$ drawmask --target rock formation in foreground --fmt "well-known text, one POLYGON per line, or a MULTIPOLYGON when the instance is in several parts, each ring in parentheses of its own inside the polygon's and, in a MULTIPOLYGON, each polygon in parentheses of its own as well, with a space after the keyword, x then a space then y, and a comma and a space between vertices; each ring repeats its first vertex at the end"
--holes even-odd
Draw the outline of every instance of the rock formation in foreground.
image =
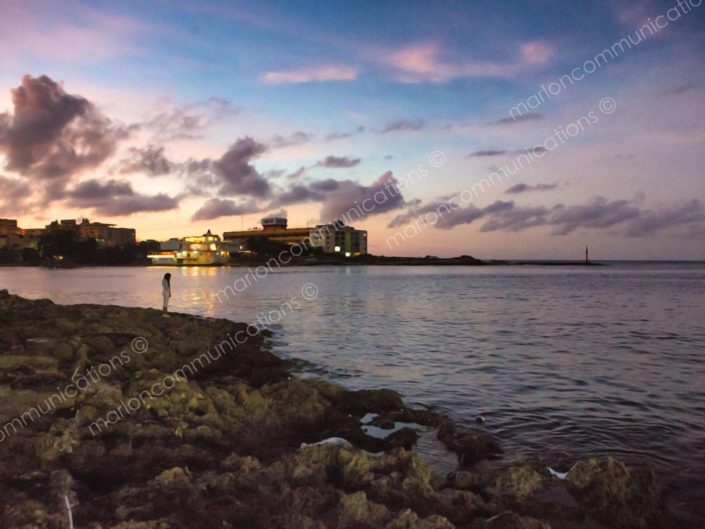
POLYGON ((48 300, 28 300, 0 291, 0 528, 63 529, 72 526, 83 529, 259 528, 512 529, 580 528, 649 529, 675 526, 662 515, 662 491, 653 473, 630 469, 614 459, 580 461, 561 479, 551 476, 545 467, 525 462, 479 470, 477 462, 500 453, 498 444, 483 434, 464 431, 434 412, 406 408, 398 394, 389 390, 350 391, 320 380, 300 380, 291 375, 291 364, 272 354, 262 333, 241 323, 176 314, 164 319, 156 310, 92 305, 59 306, 48 300), (457 453, 462 467, 447 476, 437 476, 411 449, 418 437, 415 427, 398 427, 401 422, 433 429, 449 449, 457 453), (382 439, 368 435, 361 421, 365 416, 378 426, 393 433, 382 439))

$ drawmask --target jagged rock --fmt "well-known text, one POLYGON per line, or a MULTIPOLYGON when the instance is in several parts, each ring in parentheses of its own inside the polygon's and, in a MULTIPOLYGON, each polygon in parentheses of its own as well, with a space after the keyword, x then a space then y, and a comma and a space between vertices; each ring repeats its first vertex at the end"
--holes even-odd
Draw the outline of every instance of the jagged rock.
POLYGON ((469 522, 480 514, 484 514, 486 510, 486 506, 482 498, 472 492, 459 490, 445 489, 434 495, 434 503, 436 503, 438 511, 455 524, 464 524, 469 522))
POLYGON ((192 485, 192 476, 188 468, 179 467, 175 467, 163 471, 151 481, 151 485, 156 488, 167 492, 170 490, 188 490, 192 485))
POLYGON ((443 483, 416 454, 407 450, 417 440, 415 428, 403 428, 384 439, 372 438, 361 429, 360 418, 369 411, 378 414, 374 424, 383 425, 405 422, 439 427, 438 437, 468 465, 501 452, 495 441, 482 432, 463 432, 435 411, 406 408, 399 394, 389 390, 350 391, 328 382, 296 379, 289 370, 292 363, 278 358, 268 350, 263 332, 230 349, 229 337, 246 330, 245 324, 178 314, 166 319, 156 310, 94 305, 55 306, 50 300, 27 300, 0 291, 0 454, 0 529, 67 529, 67 516, 60 500, 68 496, 78 527, 89 529, 202 529, 248 527, 283 529, 385 528, 390 529, 501 529, 544 529, 549 526, 527 517, 537 512, 569 516, 570 523, 584 519, 584 508, 605 520, 613 512, 620 529, 637 528, 661 507, 645 481, 614 463, 576 465, 566 483, 579 503, 563 510, 551 507, 550 499, 541 499, 543 477, 518 465, 497 472, 458 470, 443 483), (345 438, 343 444, 313 444, 328 438, 345 438), (148 346, 140 351, 131 346, 138 337, 148 346), (641 518, 634 518, 628 507, 640 510, 641 518), (517 512, 493 517, 507 509, 517 512))
POLYGON ((653 471, 631 469, 614 458, 608 457, 602 459, 593 458, 577 462, 567 474, 566 479, 569 490, 581 505, 587 509, 595 518, 618 529, 655 529, 663 526, 663 488, 653 471))
POLYGON ((352 494, 342 496, 339 504, 335 512, 336 527, 343 529, 355 529, 359 527, 379 527, 385 525, 392 517, 390 511, 383 505, 377 504, 368 500, 366 495, 363 491, 359 491, 352 494))
POLYGON ((495 457, 503 453, 499 443, 488 435, 483 433, 466 432, 458 431, 455 425, 448 420, 445 420, 440 423, 437 436, 449 449, 457 453, 462 464, 468 465, 484 459, 495 457))
POLYGON ((74 349, 69 343, 65 342, 58 342, 54 348, 53 357, 57 359, 60 363, 71 362, 74 358, 74 349))
POLYGON ((448 475, 447 480, 450 487, 465 490, 478 490, 485 484, 487 477, 480 472, 461 470, 452 472, 448 475))
POLYGON ((492 479, 487 489, 489 493, 495 496, 499 496, 508 497, 515 500, 523 500, 533 495, 542 489, 545 485, 545 480, 535 469, 528 465, 514 465, 505 468, 497 472, 492 479))
POLYGON ((59 368, 57 359, 51 356, 35 355, 18 355, 2 354, 0 357, 0 384, 10 384, 14 386, 24 387, 36 385, 44 385, 51 384, 64 378, 59 368))

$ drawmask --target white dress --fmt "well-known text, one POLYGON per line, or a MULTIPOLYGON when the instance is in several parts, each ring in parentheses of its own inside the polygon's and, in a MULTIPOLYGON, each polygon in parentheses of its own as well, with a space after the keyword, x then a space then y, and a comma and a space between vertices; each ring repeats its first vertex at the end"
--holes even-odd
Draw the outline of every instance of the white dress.
POLYGON ((168 304, 170 296, 170 287, 169 283, 166 278, 162 280, 163 294, 163 307, 168 307, 168 304))

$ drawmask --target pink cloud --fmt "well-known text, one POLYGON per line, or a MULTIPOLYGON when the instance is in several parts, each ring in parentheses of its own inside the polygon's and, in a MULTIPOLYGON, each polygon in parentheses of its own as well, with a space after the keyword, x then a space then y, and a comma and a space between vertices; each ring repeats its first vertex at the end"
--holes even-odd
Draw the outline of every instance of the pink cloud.
POLYGON ((526 63, 536 65, 545 64, 553 58, 555 51, 551 46, 544 42, 538 41, 532 41, 521 44, 520 48, 520 53, 523 59, 526 63))
POLYGON ((397 70, 399 80, 403 82, 443 82, 462 77, 510 77, 518 71, 515 65, 492 62, 470 62, 452 63, 444 60, 441 56, 441 48, 437 43, 427 42, 410 45, 397 50, 385 57, 384 61, 397 70))
POLYGON ((3 6, 4 16, 0 18, 0 32, 4 37, 0 43, 0 52, 6 61, 15 60, 25 54, 46 58, 76 62, 101 59, 136 50, 135 41, 149 30, 148 24, 136 19, 124 16, 103 13, 83 5, 73 12, 79 14, 71 17, 67 15, 74 5, 70 2, 42 4, 41 8, 29 2, 19 2, 11 0, 3 6))
POLYGON ((349 81, 357 78, 359 71, 356 67, 341 65, 322 65, 312 67, 283 71, 272 71, 264 74, 260 77, 265 83, 272 84, 296 84, 312 82, 337 81, 349 81))

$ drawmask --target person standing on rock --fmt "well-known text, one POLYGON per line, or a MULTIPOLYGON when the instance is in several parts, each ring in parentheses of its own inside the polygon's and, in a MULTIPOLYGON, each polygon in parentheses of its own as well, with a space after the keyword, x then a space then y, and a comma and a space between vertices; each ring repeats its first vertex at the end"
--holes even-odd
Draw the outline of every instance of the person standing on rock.
POLYGON ((170 283, 171 273, 166 273, 163 278, 162 283, 163 293, 162 291, 163 297, 163 316, 168 318, 168 306, 169 300, 171 296, 171 290, 170 283))

